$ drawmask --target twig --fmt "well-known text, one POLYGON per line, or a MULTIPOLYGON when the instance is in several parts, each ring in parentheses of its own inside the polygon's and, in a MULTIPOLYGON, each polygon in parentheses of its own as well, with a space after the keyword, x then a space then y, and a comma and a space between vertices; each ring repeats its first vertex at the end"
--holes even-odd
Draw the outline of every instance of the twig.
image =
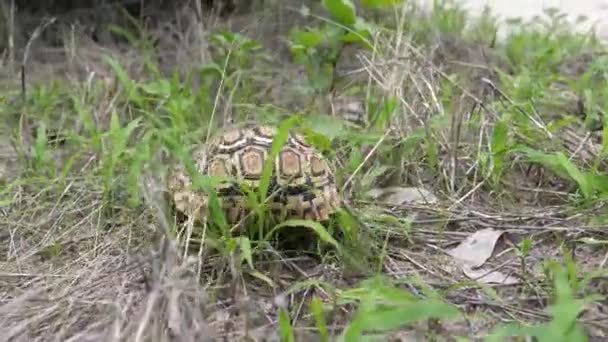
POLYGON ((30 50, 33 43, 49 25, 53 24, 57 18, 53 17, 52 18, 43 20, 41 24, 37 26, 27 43, 25 48, 21 64, 21 72, 22 92, 23 104, 25 104, 26 94, 26 83, 25 68, 29 55, 30 50))

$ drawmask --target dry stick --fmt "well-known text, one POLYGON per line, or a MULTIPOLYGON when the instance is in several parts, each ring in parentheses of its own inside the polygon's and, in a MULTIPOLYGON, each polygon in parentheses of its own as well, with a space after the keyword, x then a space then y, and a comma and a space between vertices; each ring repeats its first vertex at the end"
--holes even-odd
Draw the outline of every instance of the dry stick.
POLYGON ((571 155, 569 158, 570 161, 572 161, 575 156, 583 149, 585 144, 588 142, 591 137, 591 132, 587 132, 584 138, 579 144, 576 149, 571 155))
MULTIPOLYGON (((470 169, 465 172, 465 175, 468 175, 473 168, 473 184, 477 184, 480 171, 480 169, 477 165, 482 158, 481 157, 482 153, 483 139, 487 119, 485 115, 481 118, 481 126, 479 132, 477 147, 477 155, 476 162, 472 165, 470 169)), ((477 110, 481 113, 481 108, 482 107, 478 106, 477 110)), ((475 200, 474 196, 471 200, 475 200)), ((470 194, 473 196, 475 193, 470 194)))
POLYGON ((599 266, 600 270, 601 268, 602 270, 608 261, 608 252, 607 252, 604 257, 599 266))
MULTIPOLYGON (((435 71, 444 79, 457 89, 477 103, 482 109, 493 115, 497 118, 497 113, 491 110, 476 96, 456 83, 444 72, 436 68, 431 65, 431 69, 435 71)), ((518 106, 503 92, 490 80, 486 78, 482 78, 482 82, 483 82, 489 85, 504 99, 508 101, 519 111, 533 122, 550 137, 552 138, 552 134, 542 125, 533 118, 527 113, 519 106, 518 106)), ((410 44, 408 44, 411 51, 420 59, 424 59, 424 55, 415 47, 410 44)), ((521 136, 520 132, 516 132, 517 136, 521 136)))
POLYGON ((9 30, 8 38, 8 42, 9 64, 9 72, 12 74, 14 71, 15 54, 14 43, 14 37, 15 31, 14 33, 15 5, 15 0, 12 0, 9 9, 9 14, 8 12, 9 19, 8 32, 9 30))
MULTIPOLYGON (((433 71, 437 72, 440 76, 465 95, 473 100, 485 110, 495 115, 497 114, 489 110, 485 105, 482 100, 481 100, 476 96, 456 83, 443 71, 438 69, 431 64, 430 67, 433 71)), ((409 49, 421 60, 425 60, 425 56, 415 47, 409 43, 407 43, 409 49)))
MULTIPOLYGON (((20 68, 21 70, 21 78, 22 104, 21 102, 22 109, 20 114, 19 123, 19 128, 21 140, 21 146, 27 145, 23 140, 28 129, 27 124, 27 119, 25 111, 26 99, 26 80, 25 67, 29 54, 30 49, 33 43, 40 35, 44 29, 51 24, 55 22, 56 18, 53 17, 49 19, 46 19, 39 25, 35 29, 27 43, 25 48, 20 68)), ((28 159, 26 156, 26 160, 28 159)), ((14 6, 14 0, 13 3, 14 6)))
POLYGON ((209 58, 207 53, 208 49, 206 40, 204 39, 205 35, 204 36, 205 28, 203 22, 203 12, 202 8, 201 1, 195 1, 197 18, 198 20, 197 26, 198 32, 198 37, 200 41, 199 51, 201 60, 201 64, 205 64, 209 58))
MULTIPOLYGON (((453 147, 450 156, 451 161, 450 182, 450 189, 452 193, 455 192, 455 188, 456 176, 458 164, 458 146, 460 141, 460 137, 462 122, 462 116, 457 113, 452 114, 452 118, 450 130, 450 138, 453 143, 453 147)), ((477 104, 475 102, 473 110, 477 104)))
POLYGON ((226 75, 228 64, 232 54, 232 49, 229 49, 226 57, 222 72, 222 76, 220 82, 214 101, 213 107, 207 130, 206 137, 205 141, 208 141, 211 134, 211 130, 213 121, 215 117, 222 88, 224 87, 224 82, 226 75))
MULTIPOLYGON (((431 65, 431 69, 437 72, 440 76, 462 92, 466 96, 472 99, 475 103, 479 107, 487 112, 497 116, 495 112, 491 111, 484 103, 483 101, 473 94, 464 88, 454 82, 447 74, 431 65)), ((419 58, 423 60, 425 59, 424 56, 417 48, 410 44, 408 44, 409 49, 419 58)), ((528 116, 527 113, 523 114, 528 116)))
POLYGON ((55 22, 56 18, 53 17, 49 19, 45 19, 41 24, 37 26, 32 35, 28 41, 24 50, 24 53, 21 64, 22 93, 23 100, 25 105, 26 88, 25 90, 25 66, 27 62, 29 55, 30 49, 34 41, 39 37, 43 30, 50 25, 55 22))

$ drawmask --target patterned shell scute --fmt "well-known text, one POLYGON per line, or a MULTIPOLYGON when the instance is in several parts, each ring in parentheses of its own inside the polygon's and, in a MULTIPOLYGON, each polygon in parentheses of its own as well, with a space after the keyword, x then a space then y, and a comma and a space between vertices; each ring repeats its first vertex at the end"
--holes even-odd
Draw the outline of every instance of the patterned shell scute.
MULTIPOLYGON (((324 221, 340 207, 340 201, 333 174, 325 158, 311 146, 307 144, 302 136, 290 133, 287 141, 274 161, 274 170, 268 193, 271 198, 267 204, 273 214, 283 219, 300 218, 324 221)), ((211 176, 226 177, 234 181, 223 183, 217 188, 221 203, 229 222, 234 223, 241 219, 246 212, 246 197, 242 192, 239 184, 245 184, 255 191, 261 180, 266 159, 270 155, 272 144, 276 131, 273 127, 260 125, 241 128, 233 128, 225 131, 194 152, 193 156, 199 172, 211 176)), ((203 195, 190 194, 189 198, 206 200, 203 195)), ((185 196, 174 191, 174 200, 185 196)), ((177 204, 176 209, 181 210, 177 204)))

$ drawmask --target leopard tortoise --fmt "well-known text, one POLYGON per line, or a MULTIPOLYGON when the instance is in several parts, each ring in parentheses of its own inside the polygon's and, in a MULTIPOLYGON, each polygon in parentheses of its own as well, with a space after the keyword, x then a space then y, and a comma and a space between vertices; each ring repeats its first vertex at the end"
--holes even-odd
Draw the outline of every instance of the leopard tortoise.
MULTIPOLYGON (((342 206, 333 173, 324 157, 304 140, 301 135, 290 132, 286 143, 278 154, 274 162, 274 168, 269 187, 267 205, 273 217, 279 219, 308 219, 324 222, 342 206)), ((231 179, 217 186, 216 191, 227 220, 231 224, 238 223, 249 211, 247 204, 247 197, 241 190, 240 184, 244 183, 255 191, 259 186, 266 159, 270 154, 273 139, 277 131, 273 126, 250 124, 243 127, 232 127, 224 130, 220 133, 192 151, 192 157, 199 174, 231 179)), ((181 214, 196 220, 201 220, 207 212, 208 198, 203 191, 193 191, 191 179, 183 165, 177 165, 169 175, 167 185, 175 209, 181 214)))

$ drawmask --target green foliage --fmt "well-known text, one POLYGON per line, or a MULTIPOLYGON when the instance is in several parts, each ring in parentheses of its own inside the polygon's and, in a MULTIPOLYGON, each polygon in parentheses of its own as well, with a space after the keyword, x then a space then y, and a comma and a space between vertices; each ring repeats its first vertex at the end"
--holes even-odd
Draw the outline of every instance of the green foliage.
POLYGON ((492 158, 491 157, 492 167, 490 168, 491 172, 491 177, 494 183, 497 184, 499 179, 503 172, 504 168, 505 158, 510 147, 509 144, 510 143, 508 135, 508 124, 504 121, 500 121, 496 123, 493 131, 490 148, 491 148, 492 158))
POLYGON ((381 278, 373 278, 363 282, 360 287, 342 292, 341 301, 355 301, 359 302, 357 313, 342 333, 339 340, 344 341, 358 341, 365 337, 365 333, 387 333, 403 327, 407 324, 433 319, 454 319, 459 317, 460 313, 458 309, 435 298, 418 299, 409 293, 391 285, 381 278))
POLYGON ((559 176, 566 179, 570 179, 576 182, 582 194, 585 199, 590 199, 597 193, 604 195, 608 189, 608 185, 605 181, 607 177, 588 171, 583 171, 573 162, 561 152, 550 154, 540 152, 523 146, 518 148, 514 148, 513 151, 517 151, 523 153, 531 162, 538 163, 554 172, 559 176))
POLYGON ((461 6, 455 5, 454 1, 433 1, 432 22, 436 24, 438 31, 444 34, 457 36, 462 34, 465 28, 467 20, 467 13, 461 6))
MULTIPOLYGON (((333 88, 335 81, 335 69, 341 55, 342 50, 346 44, 359 44, 365 47, 372 47, 368 40, 375 28, 363 18, 357 14, 357 9, 351 0, 323 0, 322 5, 330 15, 331 20, 324 19, 318 26, 305 29, 293 28, 289 35, 290 48, 295 61, 305 68, 312 92, 321 94, 329 92, 333 88)), ((390 2, 367 1, 362 5, 372 8, 388 6, 390 2)), ((307 9, 304 14, 308 13, 307 9)))
MULTIPOLYGON (((212 61, 182 74, 162 75, 154 62, 152 46, 141 28, 134 32, 115 27, 111 31, 123 36, 144 54, 146 79, 135 80, 119 61, 105 55, 102 59, 118 81, 117 94, 112 94, 96 81, 84 89, 68 90, 53 84, 30 89, 23 111, 36 121, 34 140, 29 151, 33 174, 48 181, 65 181, 77 172, 75 166, 84 156, 93 155, 86 176, 102 189, 106 206, 116 207, 141 205, 140 178, 145 169, 165 167, 154 158, 161 150, 185 165, 195 188, 209 195, 209 227, 199 242, 218 251, 254 277, 274 287, 273 279, 258 269, 258 261, 275 234, 302 226, 342 256, 349 256, 348 243, 376 252, 380 247, 355 245, 376 233, 345 211, 338 213, 336 222, 345 236, 341 241, 334 236, 333 227, 306 220, 293 220, 268 226, 266 201, 271 194, 272 162, 286 142, 289 129, 301 128, 309 141, 331 158, 337 156, 335 140, 346 141, 347 160, 337 177, 350 176, 364 161, 363 147, 374 146, 394 122, 397 114, 408 118, 402 107, 410 98, 369 90, 370 131, 351 130, 344 122, 325 115, 300 116, 290 113, 290 118, 280 121, 270 157, 264 168, 260 189, 253 191, 243 186, 257 222, 236 237, 223 212, 215 188, 220 182, 233 181, 199 175, 189 155, 192 146, 202 141, 215 127, 216 99, 227 94, 233 105, 255 107, 257 78, 269 71, 268 54, 260 43, 242 34, 226 31, 210 35, 212 61), (56 168, 53 153, 58 149, 50 140, 58 132, 67 134, 66 149, 74 152, 60 170, 56 168), (111 103, 100 109, 105 100, 111 103)), ((497 23, 487 11, 480 20, 472 22, 463 9, 449 1, 435 1, 433 14, 428 17, 409 16, 403 27, 391 27, 386 23, 368 18, 369 11, 390 10, 404 2, 396 0, 361 0, 359 9, 350 0, 323 0, 322 5, 330 18, 318 18, 314 26, 292 29, 287 37, 294 61, 306 70, 310 91, 318 97, 332 91, 336 84, 335 70, 346 44, 356 44, 372 50, 371 36, 386 30, 401 29, 418 44, 435 44, 436 38, 457 37, 467 42, 480 42, 508 58, 512 71, 497 70, 497 85, 504 96, 482 98, 490 114, 471 115, 468 129, 474 130, 474 139, 461 143, 472 158, 465 174, 455 174, 468 192, 468 175, 479 172, 495 193, 510 192, 503 181, 506 175, 513 175, 515 163, 535 164, 577 185, 580 195, 569 198, 591 202, 608 199, 608 177, 602 167, 608 148, 608 127, 603 127, 602 155, 588 164, 578 163, 560 144, 559 129, 578 122, 564 107, 563 92, 571 91, 585 107, 584 127, 596 129, 600 119, 608 119, 606 96, 608 71, 605 57, 598 57, 582 75, 570 78, 559 71, 569 56, 599 47, 593 36, 572 33, 562 14, 549 11, 546 16, 529 23, 520 23, 504 42, 495 42, 497 23), (555 111, 568 116, 556 118, 552 116, 555 111)), ((401 127, 407 134, 379 145, 374 155, 377 159, 355 180, 363 190, 375 186, 389 174, 401 181, 410 166, 417 172, 430 169, 435 180, 446 173, 444 137, 463 97, 460 75, 449 75, 449 80, 442 81, 438 101, 444 110, 424 112, 424 125, 415 128, 401 127)), ((337 290, 337 305, 355 305, 357 310, 338 339, 346 341, 362 341, 371 334, 383 335, 413 323, 437 319, 454 319, 462 317, 460 311, 437 296, 418 297, 385 281, 373 278, 347 290, 337 290)), ((510 324, 497 328, 490 340, 503 340, 508 336, 535 336, 540 341, 587 341, 577 317, 595 296, 580 297, 585 283, 577 278, 577 267, 571 259, 564 268, 553 263, 547 267, 552 303, 548 310, 552 320, 540 325, 510 324)), ((322 342, 331 340, 327 307, 315 296, 309 307, 322 342)), ((283 340, 294 341, 294 325, 287 310, 279 309, 279 333, 283 340)), ((12 192, 29 180, 23 179, 1 189, 0 206, 15 202, 12 192)), ((522 273, 526 274, 526 258, 535 246, 530 237, 522 242, 517 252, 522 264, 522 273)), ((407 233, 408 223, 401 217, 385 215, 377 218, 395 225, 407 233)), ((61 246, 52 242, 41 254, 50 257, 60 255, 61 246)), ((381 270, 387 250, 382 245, 382 253, 373 253, 381 270)), ((441 180, 431 184, 441 189, 441 180)))
POLYGON ((279 230, 291 227, 304 227, 308 228, 314 232, 323 242, 331 244, 334 247, 339 251, 341 251, 341 246, 332 236, 323 225, 322 226, 319 222, 307 220, 294 220, 287 220, 275 226, 268 234, 267 240, 274 234, 279 230))
POLYGON ((596 46, 594 37, 583 34, 576 33, 572 25, 568 20, 565 13, 561 13, 552 9, 545 9, 543 17, 536 18, 528 22, 517 20, 512 21, 510 25, 513 29, 505 43, 505 51, 514 66, 526 70, 534 75, 551 76, 556 72, 559 65, 566 56, 573 56, 587 48, 596 46))
POLYGON ((329 342, 329 334, 325 314, 323 310, 323 306, 321 301, 315 296, 310 303, 310 310, 313 315, 315 320, 315 324, 319 332, 321 338, 321 342, 329 342))
POLYGON ((287 342, 295 342, 295 338, 294 336, 293 329, 290 322, 289 317, 285 309, 281 308, 279 310, 279 329, 281 337, 281 340, 287 342))
POLYGON ((551 320, 544 324, 532 326, 524 326, 512 323, 499 327, 488 337, 487 341, 504 341, 507 337, 521 336, 535 337, 539 342, 550 341, 588 341, 588 338, 581 325, 577 320, 579 315, 585 309, 586 305, 599 298, 594 295, 585 297, 581 299, 577 298, 574 290, 569 280, 573 278, 569 274, 568 269, 554 262, 549 262, 548 267, 550 274, 553 279, 553 283, 555 294, 552 305, 549 306, 548 311, 551 316, 551 320))
MULTIPOLYGON (((228 89, 232 94, 233 101, 238 103, 243 102, 247 103, 253 100, 256 84, 255 80, 259 73, 264 73, 263 68, 259 68, 267 59, 260 43, 246 36, 236 33, 227 31, 210 35, 210 42, 213 48, 213 62, 203 66, 203 72, 210 83, 221 83, 221 89, 228 89)), ((268 69, 271 64, 265 65, 268 69)))
POLYGON ((405 0, 362 0, 361 3, 364 7, 371 9, 382 9, 387 7, 391 7, 403 4, 405 0))
POLYGON ((355 5, 349 0, 323 0, 322 2, 324 6, 329 12, 333 18, 337 20, 341 24, 346 26, 350 26, 355 23, 357 19, 355 5))

